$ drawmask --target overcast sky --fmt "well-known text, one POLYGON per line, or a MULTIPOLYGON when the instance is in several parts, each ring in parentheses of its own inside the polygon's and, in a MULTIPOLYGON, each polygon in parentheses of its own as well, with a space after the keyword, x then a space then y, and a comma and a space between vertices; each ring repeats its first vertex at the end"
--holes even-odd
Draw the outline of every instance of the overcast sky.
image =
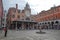
POLYGON ((60 5, 60 0, 3 0, 4 11, 5 10, 7 10, 11 7, 15 7, 16 2, 18 4, 18 8, 22 10, 25 6, 26 3, 28 2, 32 11, 32 14, 36 14, 42 11, 43 10, 47 10, 54 6, 55 5, 56 6, 60 5))

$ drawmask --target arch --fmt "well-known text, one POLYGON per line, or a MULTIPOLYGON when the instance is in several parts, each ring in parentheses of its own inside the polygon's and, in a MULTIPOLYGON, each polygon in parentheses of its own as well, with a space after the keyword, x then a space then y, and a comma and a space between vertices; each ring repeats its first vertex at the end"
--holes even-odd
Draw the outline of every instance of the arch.
POLYGON ((40 24, 41 26, 41 23, 40 24))
POLYGON ((45 24, 47 24, 46 21, 45 24))
POLYGON ((50 22, 47 23, 50 24, 50 22))
POLYGON ((60 22, 58 21, 54 22, 58 24, 60 22))
POLYGON ((44 24, 43 22, 42 24, 44 24))
POLYGON ((51 22, 51 24, 54 24, 54 22, 51 22))

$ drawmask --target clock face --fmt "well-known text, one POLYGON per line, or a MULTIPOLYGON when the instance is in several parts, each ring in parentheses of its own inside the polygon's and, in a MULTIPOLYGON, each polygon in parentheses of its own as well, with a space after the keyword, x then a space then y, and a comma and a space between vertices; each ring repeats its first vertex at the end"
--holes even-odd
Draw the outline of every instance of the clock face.
POLYGON ((25 13, 28 18, 30 15, 29 11, 26 11, 25 13))

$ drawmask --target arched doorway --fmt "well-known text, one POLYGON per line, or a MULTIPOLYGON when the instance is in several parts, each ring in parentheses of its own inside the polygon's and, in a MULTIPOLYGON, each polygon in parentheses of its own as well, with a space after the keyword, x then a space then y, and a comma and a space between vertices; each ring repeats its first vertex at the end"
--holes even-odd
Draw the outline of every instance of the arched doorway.
POLYGON ((52 29, 54 29, 54 22, 51 22, 52 29))
POLYGON ((59 25, 59 21, 55 21, 55 29, 59 29, 60 28, 59 25))

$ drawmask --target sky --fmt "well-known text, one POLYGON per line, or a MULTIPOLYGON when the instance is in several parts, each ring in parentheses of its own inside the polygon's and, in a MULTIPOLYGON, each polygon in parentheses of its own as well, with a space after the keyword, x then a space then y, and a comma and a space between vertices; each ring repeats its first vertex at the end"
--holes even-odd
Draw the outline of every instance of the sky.
POLYGON ((29 3, 31 10, 32 11, 31 14, 36 14, 42 11, 43 10, 48 10, 52 7, 54 7, 54 4, 56 6, 60 5, 60 0, 3 0, 4 11, 5 10, 7 10, 11 7, 15 7, 16 4, 18 4, 18 8, 22 10, 22 8, 23 10, 27 2, 29 3))

